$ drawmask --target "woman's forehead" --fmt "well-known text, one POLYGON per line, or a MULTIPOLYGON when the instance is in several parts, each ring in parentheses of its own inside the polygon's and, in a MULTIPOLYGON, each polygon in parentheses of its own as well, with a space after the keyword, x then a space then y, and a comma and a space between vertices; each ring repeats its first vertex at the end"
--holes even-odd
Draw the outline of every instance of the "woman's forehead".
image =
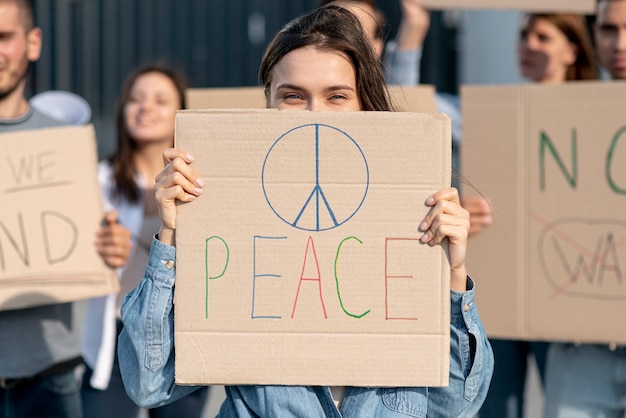
POLYGON ((327 76, 331 74, 339 74, 349 75, 354 79, 354 67, 349 57, 343 52, 327 48, 321 48, 310 45, 292 50, 279 60, 273 70, 274 76, 279 75, 301 76, 302 78, 309 77, 318 77, 327 76))

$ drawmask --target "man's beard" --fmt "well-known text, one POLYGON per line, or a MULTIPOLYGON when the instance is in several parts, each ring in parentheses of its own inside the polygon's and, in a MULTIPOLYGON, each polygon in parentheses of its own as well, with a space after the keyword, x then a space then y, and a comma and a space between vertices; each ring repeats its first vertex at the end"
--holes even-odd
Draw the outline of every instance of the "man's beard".
POLYGON ((27 77, 30 66, 30 63, 25 55, 20 63, 19 67, 14 71, 8 74, 9 81, 7 86, 0 86, 0 101, 4 100, 15 92, 18 88, 22 82, 27 77))

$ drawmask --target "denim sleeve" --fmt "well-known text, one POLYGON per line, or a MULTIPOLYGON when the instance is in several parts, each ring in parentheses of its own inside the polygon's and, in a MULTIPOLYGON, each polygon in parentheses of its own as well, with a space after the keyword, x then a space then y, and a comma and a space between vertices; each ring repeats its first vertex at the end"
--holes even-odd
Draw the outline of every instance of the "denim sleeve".
POLYGON ((399 50, 395 41, 390 41, 386 46, 384 58, 385 78, 388 84, 393 85, 415 86, 419 84, 420 74, 420 65, 422 53, 422 48, 410 50, 399 50))
POLYGON ((428 417, 464 417, 471 418, 477 414, 486 397, 493 371, 494 361, 492 349, 488 341, 474 301, 475 289, 473 280, 468 276, 467 283, 467 288, 466 292, 451 291, 450 368, 449 384, 447 387, 429 388, 428 399, 428 417))
POLYGON ((194 386, 177 386, 174 380, 174 341, 173 298, 175 275, 175 248, 168 246, 153 238, 149 258, 144 276, 138 286, 125 297, 121 308, 122 320, 124 325, 118 341, 118 357, 123 381, 127 394, 138 405, 145 408, 150 408, 167 404, 181 398, 200 387, 194 386))

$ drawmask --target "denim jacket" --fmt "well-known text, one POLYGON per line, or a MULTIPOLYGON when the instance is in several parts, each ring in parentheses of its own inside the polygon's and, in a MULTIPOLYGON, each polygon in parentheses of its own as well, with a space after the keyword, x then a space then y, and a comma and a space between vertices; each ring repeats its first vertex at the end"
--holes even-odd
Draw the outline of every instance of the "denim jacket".
MULTIPOLYGON (((335 405, 329 387, 297 386, 226 386, 226 398, 217 417, 375 417, 379 418, 408 417, 472 417, 477 413, 486 396, 493 369, 493 356, 474 302, 474 282, 468 277, 467 292, 451 291, 451 340, 449 385, 445 387, 375 388, 347 387, 340 410, 335 405)), ((123 330, 119 337, 118 354, 123 379, 128 395, 141 407, 155 407, 169 403, 190 393, 199 387, 176 385, 174 381, 174 347, 173 292, 175 277, 175 249, 154 239, 144 277, 137 288, 126 296, 122 308, 123 330)))

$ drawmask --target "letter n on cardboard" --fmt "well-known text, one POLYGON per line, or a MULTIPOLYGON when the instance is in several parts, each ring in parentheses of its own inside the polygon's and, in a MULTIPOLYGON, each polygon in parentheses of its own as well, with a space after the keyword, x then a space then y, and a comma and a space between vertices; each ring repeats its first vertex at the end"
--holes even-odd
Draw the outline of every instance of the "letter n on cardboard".
POLYGON ((176 126, 176 145, 196 156, 192 166, 205 181, 204 192, 194 203, 180 205, 177 229, 177 277, 175 296, 176 381, 180 384, 263 384, 383 386, 446 386, 449 372, 449 265, 444 249, 419 245, 418 225, 427 211, 424 202, 428 195, 450 184, 450 121, 446 115, 375 112, 334 113, 266 110, 179 111, 176 126))
MULTIPOLYGON (((626 322, 618 320, 626 310, 626 140, 626 82, 579 82, 556 86, 536 85, 489 87, 467 87, 462 90, 464 126, 463 151, 463 173, 476 189, 489 198, 493 206, 494 224, 470 239, 468 255, 468 268, 476 275, 480 291, 477 297, 488 336, 498 338, 599 343, 626 343, 626 322)), ((472 187, 465 187, 466 194, 476 194, 472 187)))

